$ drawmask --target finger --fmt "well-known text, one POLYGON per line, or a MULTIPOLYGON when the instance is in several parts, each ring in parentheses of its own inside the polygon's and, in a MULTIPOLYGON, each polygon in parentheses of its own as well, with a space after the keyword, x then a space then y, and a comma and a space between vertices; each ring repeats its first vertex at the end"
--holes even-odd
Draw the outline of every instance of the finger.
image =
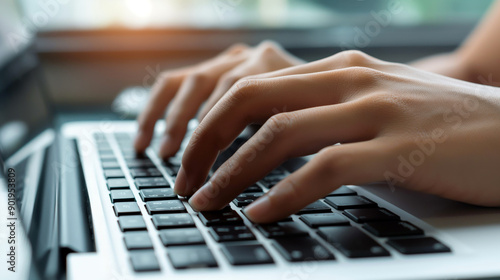
POLYGON ((179 148, 186 132, 189 120, 193 118, 201 104, 210 94, 213 90, 218 79, 226 72, 241 63, 246 58, 246 53, 240 53, 236 55, 229 55, 221 59, 215 60, 214 63, 205 65, 196 70, 196 72, 187 75, 172 102, 166 117, 166 126, 163 139, 160 148, 160 156, 164 159, 175 154, 179 148))
POLYGON ((175 188, 178 194, 190 194, 195 187, 199 187, 206 177, 219 152, 227 147, 249 123, 263 123, 271 116, 284 111, 293 111, 313 107, 335 104, 341 102, 352 94, 361 92, 369 88, 372 90, 376 89, 379 74, 367 68, 350 68, 332 71, 259 80, 245 80, 232 87, 229 94, 225 95, 210 112, 194 132, 184 153, 181 171, 182 176, 177 177, 175 188))
POLYGON ((255 135, 250 139, 229 159, 218 169, 208 182, 193 195, 189 201, 192 206, 199 211, 216 210, 225 206, 248 186, 263 177, 285 160, 294 157, 312 154, 324 147, 340 143, 369 140, 373 138, 379 131, 379 123, 373 121, 363 102, 350 102, 348 103, 312 108, 286 113, 278 114, 269 119, 255 135))
POLYGON ((251 75, 249 71, 244 70, 240 70, 241 65, 236 68, 229 72, 228 72, 221 76, 213 92, 210 96, 206 102, 202 107, 198 116, 198 120, 200 123, 207 114, 210 110, 235 83, 240 79, 245 76, 251 75), (246 74, 238 74, 238 72, 244 73, 246 74))
POLYGON ((274 71, 256 75, 251 78, 257 79, 281 77, 291 75, 303 74, 342 69, 349 67, 366 67, 379 70, 385 69, 394 63, 391 63, 383 61, 370 56, 360 51, 354 50, 347 51, 343 51, 329 57, 308 63, 274 71))
POLYGON ((161 117, 164 112, 166 107, 177 91, 182 81, 186 71, 176 71, 163 74, 153 86, 151 96, 145 108, 138 117, 138 132, 135 141, 134 146, 137 152, 142 153, 148 146, 152 138, 156 122, 161 117))
POLYGON ((304 63, 300 59, 293 57, 278 45, 269 41, 264 41, 258 45, 245 62, 239 65, 232 70, 224 74, 218 82, 216 87, 211 95, 200 111, 198 118, 199 122, 201 122, 208 112, 230 88, 235 83, 241 78, 258 74, 269 72, 304 63))
POLYGON ((134 145, 137 152, 144 152, 151 140, 156 122, 163 114, 167 106, 174 97, 186 75, 195 71, 199 68, 208 67, 219 61, 223 61, 226 56, 237 56, 249 48, 241 44, 237 44, 214 58, 198 65, 183 68, 173 71, 166 72, 160 76, 153 86, 151 96, 145 108, 139 116, 138 121, 139 128, 134 145))
POLYGON ((322 150, 309 162, 301 168, 281 181, 267 193, 250 205, 244 210, 247 217, 255 223, 270 223, 285 218, 326 195, 342 185, 353 184, 362 184, 381 180, 385 171, 390 167, 395 156, 390 156, 390 145, 380 139, 376 139, 368 141, 332 146, 322 150))

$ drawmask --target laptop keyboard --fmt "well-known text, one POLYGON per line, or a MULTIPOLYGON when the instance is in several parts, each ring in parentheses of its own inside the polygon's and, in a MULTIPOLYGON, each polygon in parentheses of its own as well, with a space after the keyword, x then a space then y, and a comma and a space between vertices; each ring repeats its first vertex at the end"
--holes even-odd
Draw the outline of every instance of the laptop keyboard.
MULTIPOLYGON (((264 178, 241 193, 225 208, 219 211, 193 213, 187 210, 186 199, 175 194, 170 183, 163 174, 167 174, 173 182, 180 167, 181 154, 157 166, 147 155, 135 155, 132 134, 118 133, 112 135, 94 134, 95 140, 114 213, 123 236, 123 244, 128 251, 130 263, 136 272, 151 271, 161 271, 161 266, 156 255, 167 251, 167 259, 173 269, 189 269, 218 267, 222 261, 234 266, 245 265, 272 265, 276 261, 269 252, 273 250, 287 262, 320 261, 335 261, 339 255, 349 258, 391 257, 396 254, 406 255, 451 252, 449 247, 409 222, 401 220, 399 216, 384 208, 379 207, 378 203, 358 194, 348 186, 343 186, 284 220, 269 224, 253 225, 243 214, 242 209, 257 199, 290 173, 282 167, 275 169, 264 178), (218 245, 209 246, 200 230, 208 231, 209 235, 218 245), (151 239, 155 234, 167 250, 156 249, 151 239), (146 220, 151 220, 155 228, 154 234, 147 231, 146 220), (216 259, 213 250, 220 250, 225 259, 216 259), (109 140, 113 136, 118 144, 118 149, 113 149, 109 140), (126 172, 134 181, 134 185, 130 185, 125 176, 126 172), (256 234, 273 242, 260 242, 256 234), (119 157, 124 159, 126 166, 119 164, 119 157), (137 200, 133 192, 138 192, 141 200, 137 200), (148 213, 142 216, 141 207, 148 213)), ((212 170, 216 169, 244 143, 244 139, 237 139, 234 144, 219 157, 212 170)))

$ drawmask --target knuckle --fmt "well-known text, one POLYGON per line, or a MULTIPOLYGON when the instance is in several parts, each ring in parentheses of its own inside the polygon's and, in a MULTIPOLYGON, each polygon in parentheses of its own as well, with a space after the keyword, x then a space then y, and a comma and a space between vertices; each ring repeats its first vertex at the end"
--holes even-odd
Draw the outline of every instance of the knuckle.
POLYGON ((327 178, 341 178, 340 174, 341 175, 345 173, 344 170, 349 163, 352 159, 348 154, 344 154, 339 152, 336 146, 332 146, 330 147, 324 148, 318 152, 317 156, 318 166, 319 164, 318 170, 319 176, 327 178))
POLYGON ((352 79, 355 84, 363 86, 370 85, 372 86, 376 84, 381 80, 385 78, 386 74, 380 71, 376 70, 372 68, 356 66, 352 67, 350 67, 345 69, 347 75, 352 79))
POLYGON ((189 146, 196 146, 197 144, 202 142, 202 138, 203 139, 205 134, 203 129, 199 127, 195 129, 192 134, 189 142, 189 146))
POLYGON ((348 50, 341 53, 342 57, 343 56, 347 63, 345 64, 352 66, 365 65, 371 58, 370 56, 361 51, 357 50, 348 50))
POLYGON ((245 44, 241 43, 236 43, 229 47, 228 52, 232 54, 238 54, 244 51, 249 49, 249 46, 245 44))
POLYGON ((159 74, 153 87, 158 89, 160 90, 153 90, 153 92, 157 95, 162 94, 163 90, 169 87, 174 87, 179 84, 179 83, 182 79, 182 76, 178 75, 169 71, 167 71, 160 74, 159 74))
POLYGON ((205 84, 210 80, 210 76, 208 73, 201 71, 197 71, 190 74, 186 77, 186 82, 197 84, 205 84))
POLYGON ((268 119, 264 125, 264 126, 266 130, 278 135, 282 135, 286 133, 286 131, 288 131, 292 125, 293 121, 295 117, 295 113, 291 112, 287 112, 289 113, 282 113, 274 115, 270 118, 268 119))
POLYGON ((261 53, 266 54, 276 53, 280 48, 276 42, 270 40, 266 40, 266 41, 261 42, 258 47, 258 49, 261 53))
POLYGON ((241 102, 242 100, 246 100, 254 95, 257 90, 258 86, 258 82, 256 80, 252 80, 244 78, 239 80, 235 83, 230 91, 229 96, 230 100, 237 103, 241 102))

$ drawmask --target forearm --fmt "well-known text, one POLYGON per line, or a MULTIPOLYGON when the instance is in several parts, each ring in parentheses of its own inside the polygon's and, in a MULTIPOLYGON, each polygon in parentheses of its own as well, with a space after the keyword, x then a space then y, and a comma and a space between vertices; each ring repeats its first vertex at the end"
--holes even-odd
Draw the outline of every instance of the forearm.
POLYGON ((456 51, 449 53, 441 54, 429 57, 410 63, 414 67, 428 71, 471 82, 499 86, 493 81, 500 80, 500 67, 498 66, 500 62, 500 38, 497 31, 500 26, 500 1, 498 1, 491 7, 489 12, 474 31, 456 51))
POLYGON ((446 76, 457 79, 474 82, 474 75, 462 57, 456 52, 452 52, 448 53, 444 53, 426 57, 410 63, 408 64, 416 68, 446 76))

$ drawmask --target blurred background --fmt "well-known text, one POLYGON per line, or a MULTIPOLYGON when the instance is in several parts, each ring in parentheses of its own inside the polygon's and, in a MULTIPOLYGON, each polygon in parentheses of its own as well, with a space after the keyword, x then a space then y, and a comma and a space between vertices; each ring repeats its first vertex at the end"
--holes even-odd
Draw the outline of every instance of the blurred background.
MULTIPOLYGON (((151 86, 160 71, 198 62, 213 56, 234 43, 243 42, 254 45, 265 39, 275 40, 295 55, 309 61, 328 56, 345 49, 359 49, 379 58, 392 61, 407 62, 427 55, 454 50, 466 37, 489 7, 492 1, 449 0, 283 0, 17 0, 23 14, 24 36, 36 36, 35 48, 40 58, 48 92, 57 106, 73 110, 90 106, 108 108, 114 98, 120 91, 129 86, 151 86)), ((8 27, 8 19, 4 18, 0 20, 0 26, 8 27)))

